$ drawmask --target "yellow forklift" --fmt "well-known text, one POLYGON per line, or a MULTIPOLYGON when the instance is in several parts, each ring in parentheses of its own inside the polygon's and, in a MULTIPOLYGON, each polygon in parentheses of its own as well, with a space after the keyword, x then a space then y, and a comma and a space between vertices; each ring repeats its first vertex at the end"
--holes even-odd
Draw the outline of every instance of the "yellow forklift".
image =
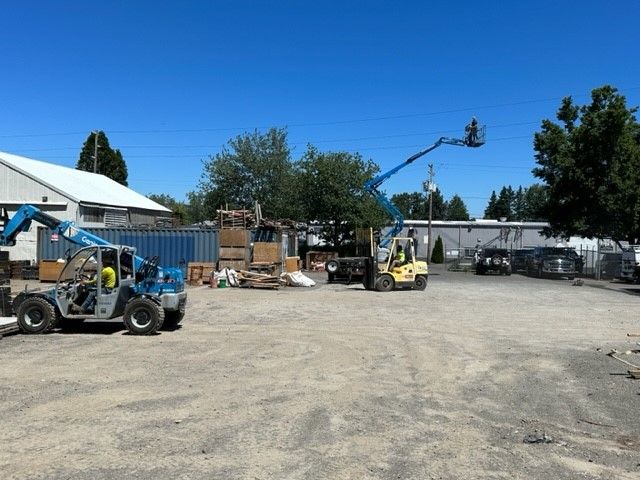
POLYGON ((403 230, 404 218, 401 212, 386 196, 385 192, 380 190, 380 186, 388 179, 402 169, 442 145, 449 145, 474 148, 481 147, 485 142, 485 127, 478 124, 475 116, 466 127, 464 138, 454 138, 442 137, 425 149, 413 155, 392 169, 365 182, 364 189, 372 195, 386 212, 394 219, 394 226, 378 241, 374 243, 372 229, 356 232, 356 257, 333 258, 325 263, 329 283, 339 276, 347 278, 349 283, 354 276, 361 277, 365 288, 369 290, 388 291, 405 288, 424 290, 427 285, 428 273, 427 262, 415 260, 416 243, 413 238, 396 236, 403 230), (401 264, 394 263, 394 253, 404 241, 405 259, 401 264), (385 259, 380 260, 379 255, 383 252, 389 252, 385 259))
POLYGON ((376 277, 374 285, 375 290, 384 292, 396 289, 407 289, 422 290, 426 289, 428 277, 428 267, 427 262, 416 260, 414 239, 409 237, 393 237, 388 257, 382 264, 378 264, 376 277), (399 262, 394 259, 393 252, 397 252, 403 244, 404 262, 399 262))

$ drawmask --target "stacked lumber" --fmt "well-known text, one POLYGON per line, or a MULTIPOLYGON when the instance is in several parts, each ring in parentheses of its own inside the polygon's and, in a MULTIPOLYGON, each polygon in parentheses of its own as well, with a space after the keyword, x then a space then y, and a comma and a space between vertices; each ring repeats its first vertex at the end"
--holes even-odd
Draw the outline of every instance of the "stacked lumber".
POLYGON ((238 274, 239 287, 244 288, 253 288, 274 289, 278 289, 280 285, 279 277, 270 275, 263 274, 242 270, 238 274))

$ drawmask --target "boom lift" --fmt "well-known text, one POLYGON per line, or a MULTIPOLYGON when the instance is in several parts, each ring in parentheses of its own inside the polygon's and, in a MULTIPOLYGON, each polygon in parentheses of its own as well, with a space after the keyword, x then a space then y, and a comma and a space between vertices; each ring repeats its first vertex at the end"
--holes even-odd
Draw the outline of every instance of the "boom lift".
POLYGON ((396 236, 402 231, 404 224, 404 217, 398 208, 389 200, 384 192, 379 190, 380 186, 399 171, 442 145, 450 145, 475 148, 482 146, 485 142, 485 126, 480 127, 473 116, 472 122, 466 126, 464 139, 444 137, 439 138, 436 142, 423 150, 413 155, 400 164, 390 170, 375 177, 365 183, 364 189, 373 195, 376 200, 394 220, 393 226, 380 240, 378 244, 379 248, 387 247, 391 242, 390 254, 382 266, 378 265, 377 256, 378 249, 374 248, 373 236, 371 239, 371 253, 367 252, 367 257, 352 257, 332 259, 326 262, 325 268, 328 273, 329 282, 333 280, 336 275, 344 275, 350 278, 354 273, 364 276, 363 283, 368 290, 389 291, 399 288, 412 288, 418 290, 424 290, 427 284, 428 272, 427 262, 416 260, 415 242, 413 238, 401 238, 396 236), (392 267, 393 253, 402 242, 406 244, 405 251, 406 259, 404 265, 392 267))
POLYGON ((167 268, 158 266, 158 257, 144 258, 137 256, 135 247, 115 245, 78 227, 71 221, 62 221, 31 205, 26 204, 21 206, 11 219, 4 210, 0 216, 0 246, 14 246, 19 233, 27 231, 33 221, 41 223, 73 243, 83 247, 67 260, 54 288, 42 290, 21 292, 13 302, 21 332, 34 334, 47 332, 63 321, 81 321, 85 319, 112 319, 122 316, 126 327, 132 334, 145 335, 154 333, 165 324, 177 325, 184 316, 187 297, 182 272, 179 268, 167 268), (114 288, 107 288, 103 283, 102 275, 103 263, 108 262, 116 273, 116 283, 114 288), (95 296, 95 300, 85 311, 80 306, 90 294, 95 296))

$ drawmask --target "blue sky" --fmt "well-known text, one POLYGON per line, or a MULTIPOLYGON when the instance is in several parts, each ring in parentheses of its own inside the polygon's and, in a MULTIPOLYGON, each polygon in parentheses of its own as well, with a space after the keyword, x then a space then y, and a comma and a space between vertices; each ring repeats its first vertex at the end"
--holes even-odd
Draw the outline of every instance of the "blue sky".
POLYGON ((218 152, 228 139, 244 132, 274 126, 287 127, 294 158, 300 158, 309 142, 321 149, 358 152, 388 170, 443 135, 458 136, 473 113, 487 126, 487 144, 479 149, 443 146, 397 174, 384 185, 388 193, 420 190, 430 162, 434 164, 436 182, 447 198, 456 193, 462 196, 473 216, 481 216, 491 191, 506 184, 527 186, 534 183, 532 138, 542 119, 553 117, 562 96, 571 95, 580 103, 587 101, 590 90, 607 82, 621 89, 631 105, 640 105, 640 1, 430 2, 121 1, 91 2, 65 1, 6 2, 0 15, 0 150, 74 167, 82 144, 92 129, 104 129, 113 148, 120 148, 128 165, 130 186, 141 193, 168 193, 181 200, 187 191, 195 189, 202 171, 202 160, 218 152))

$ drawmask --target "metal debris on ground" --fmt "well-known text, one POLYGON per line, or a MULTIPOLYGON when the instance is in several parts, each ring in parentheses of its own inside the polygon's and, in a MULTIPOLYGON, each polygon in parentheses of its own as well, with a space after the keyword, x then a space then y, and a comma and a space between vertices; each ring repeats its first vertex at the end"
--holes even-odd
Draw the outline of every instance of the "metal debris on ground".
POLYGON ((636 370, 640 370, 640 366, 627 361, 622 358, 620 358, 620 355, 628 355, 633 353, 637 353, 639 351, 635 350, 633 351, 629 350, 625 352, 621 352, 617 351, 619 350, 613 349, 607 355, 612 358, 633 368, 634 372, 636 370))
POLYGON ((536 433, 525 436, 523 440, 523 443, 531 443, 529 444, 538 443, 551 443, 555 440, 553 438, 547 435, 543 432, 541 433, 537 433, 536 431, 536 433))

